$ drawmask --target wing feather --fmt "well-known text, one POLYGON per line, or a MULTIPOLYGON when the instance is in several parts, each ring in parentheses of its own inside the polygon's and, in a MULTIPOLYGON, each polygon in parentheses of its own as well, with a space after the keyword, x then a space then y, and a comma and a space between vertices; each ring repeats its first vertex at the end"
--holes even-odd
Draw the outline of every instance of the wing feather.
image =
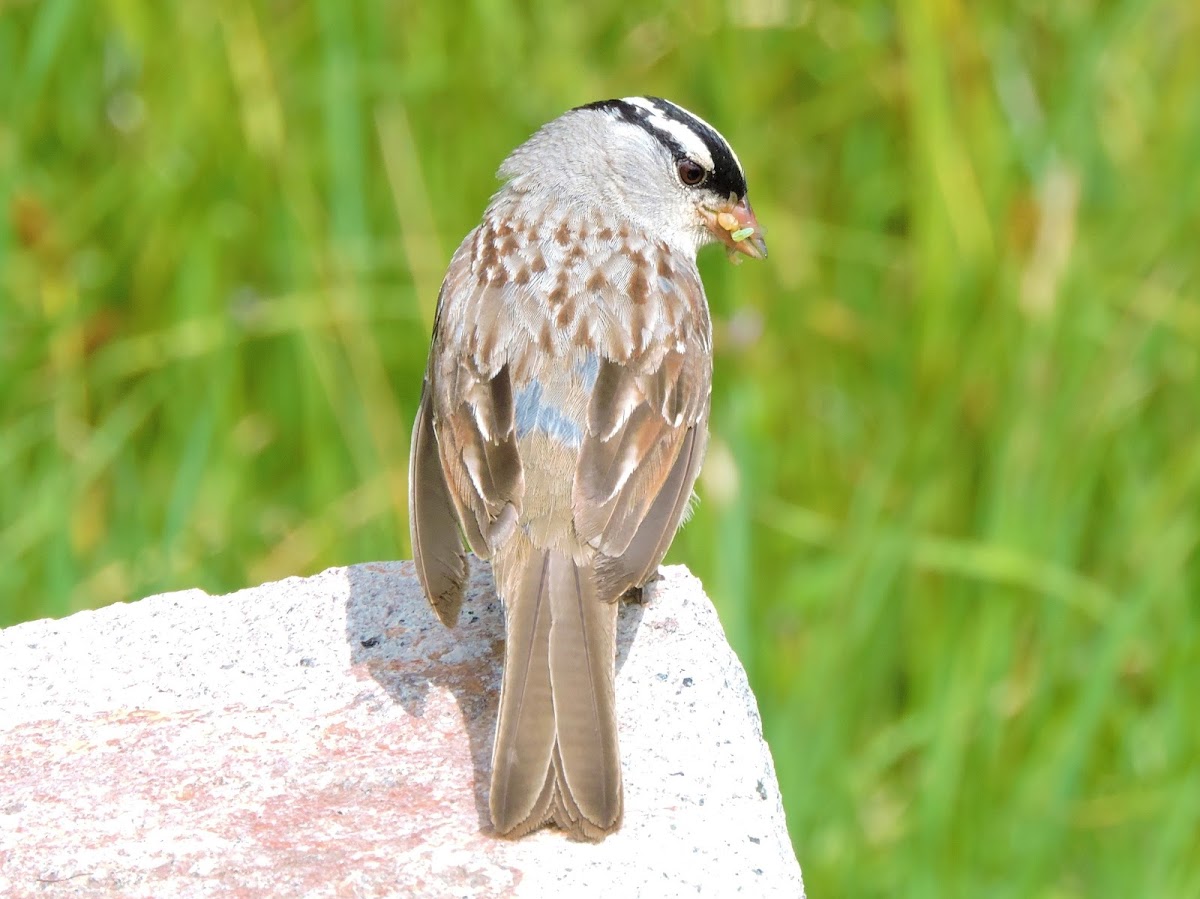
POLYGON ((515 429, 513 391, 510 366, 500 360, 495 348, 503 343, 494 332, 503 302, 492 287, 481 283, 472 274, 473 234, 468 236, 453 258, 442 288, 430 366, 435 385, 443 386, 431 398, 444 467, 449 481, 450 492, 472 551, 486 559, 516 523, 524 492, 524 471, 515 429), (469 347, 469 335, 487 334, 490 345, 469 347), (480 326, 490 324, 492 328, 481 331, 480 326))
POLYGON ((449 493, 441 463, 431 415, 428 382, 423 387, 414 426, 410 452, 409 489, 410 533, 415 564, 423 587, 432 606, 444 624, 451 627, 456 620, 461 606, 467 569, 455 508, 449 493))
MULTIPOLYGON (((573 491, 574 516, 578 535, 597 551, 602 595, 614 596, 650 577, 666 552, 687 511, 706 445, 711 378, 711 360, 707 314, 677 317, 673 344, 621 359, 604 358, 600 363, 588 410, 588 432, 580 450, 573 491)), ((679 300, 692 310, 704 308, 700 281, 683 279, 679 300)))

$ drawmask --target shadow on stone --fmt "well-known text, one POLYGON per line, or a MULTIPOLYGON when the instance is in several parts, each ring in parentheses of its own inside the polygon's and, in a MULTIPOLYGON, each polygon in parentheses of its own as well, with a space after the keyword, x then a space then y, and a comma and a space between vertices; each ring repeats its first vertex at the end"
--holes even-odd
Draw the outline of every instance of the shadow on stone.
MULTIPOLYGON (((471 575, 459 620, 453 629, 445 629, 427 604, 414 605, 403 597, 422 593, 413 565, 407 562, 398 568, 365 564, 348 567, 349 594, 346 613, 346 636, 353 664, 361 666, 410 717, 424 720, 430 686, 448 692, 457 704, 469 741, 476 810, 480 831, 491 831, 488 794, 504 649, 504 609, 496 594, 489 564, 470 556, 471 575)), ((616 665, 618 672, 626 660, 645 610, 641 602, 622 601, 618 621, 616 665)), ((618 704, 637 700, 617 694, 618 704)), ((397 758, 398 771, 404 761, 397 758)))

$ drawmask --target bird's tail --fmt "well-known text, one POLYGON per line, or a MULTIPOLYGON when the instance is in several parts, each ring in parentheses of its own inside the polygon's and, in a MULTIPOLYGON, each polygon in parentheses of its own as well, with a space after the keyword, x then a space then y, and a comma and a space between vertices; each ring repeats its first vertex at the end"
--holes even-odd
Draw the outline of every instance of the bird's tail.
POLYGON ((566 555, 552 550, 532 550, 516 571, 497 571, 506 610, 507 638, 502 689, 493 758, 490 804, 493 823, 498 833, 516 838, 550 821, 579 838, 598 841, 617 829, 621 822, 623 802, 614 695, 614 664, 617 603, 598 596, 593 575, 566 555))

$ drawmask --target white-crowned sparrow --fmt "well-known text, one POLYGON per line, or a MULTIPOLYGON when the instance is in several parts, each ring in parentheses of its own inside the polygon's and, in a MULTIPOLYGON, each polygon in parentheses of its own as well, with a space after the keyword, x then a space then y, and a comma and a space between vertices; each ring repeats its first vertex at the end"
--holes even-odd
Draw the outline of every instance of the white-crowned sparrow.
POLYGON ((410 517, 414 557, 423 587, 441 621, 452 626, 460 609, 467 566, 459 528, 478 557, 490 558, 506 612, 505 662, 493 756, 490 808, 497 833, 516 837, 550 821, 581 838, 600 839, 620 826, 623 803, 614 696, 614 651, 618 597, 651 578, 687 511, 707 440, 712 364, 710 316, 695 261, 698 248, 715 240, 756 259, 766 255, 739 161, 726 140, 701 118, 662 98, 634 97, 579 106, 547 124, 511 154, 498 171, 506 182, 453 256, 441 290, 428 365, 410 450, 410 517))

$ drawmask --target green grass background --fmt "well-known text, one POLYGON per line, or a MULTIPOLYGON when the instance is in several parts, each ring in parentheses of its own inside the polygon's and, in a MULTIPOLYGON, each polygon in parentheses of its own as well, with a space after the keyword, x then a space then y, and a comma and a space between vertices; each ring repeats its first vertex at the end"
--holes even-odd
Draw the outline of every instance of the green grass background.
POLYGON ((480 215, 503 155, 549 117, 588 100, 646 92, 675 98, 715 123, 739 149, 772 258, 734 270, 715 250, 701 261, 716 324, 713 438, 697 512, 669 555, 701 575, 755 686, 785 796, 791 832, 812 896, 1181 897, 1200 896, 1200 232, 1200 5, 1186 0, 795 2, 587 3, 140 2, 133 0, 0 0, 0 625, 196 585, 215 592, 361 560, 409 557, 405 503, 407 445, 439 280, 452 249, 480 215))

